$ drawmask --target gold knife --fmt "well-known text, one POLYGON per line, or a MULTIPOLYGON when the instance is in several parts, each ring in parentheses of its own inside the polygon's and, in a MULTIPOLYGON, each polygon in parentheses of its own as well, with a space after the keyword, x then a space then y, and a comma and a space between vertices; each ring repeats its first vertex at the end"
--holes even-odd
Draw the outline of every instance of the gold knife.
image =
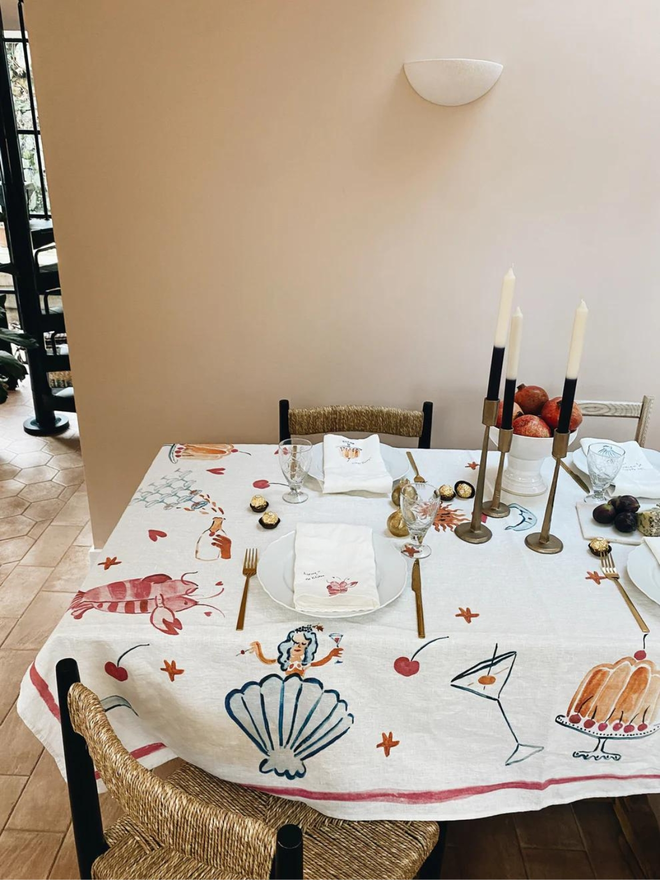
POLYGON ((589 493, 592 491, 582 478, 573 471, 563 460, 564 459, 559 459, 560 465, 563 469, 581 488, 585 492, 589 493))
POLYGON ((424 613, 423 609, 421 575, 419 559, 414 561, 412 571, 412 589, 415 594, 416 601, 417 621, 418 634, 419 638, 425 638, 424 613))

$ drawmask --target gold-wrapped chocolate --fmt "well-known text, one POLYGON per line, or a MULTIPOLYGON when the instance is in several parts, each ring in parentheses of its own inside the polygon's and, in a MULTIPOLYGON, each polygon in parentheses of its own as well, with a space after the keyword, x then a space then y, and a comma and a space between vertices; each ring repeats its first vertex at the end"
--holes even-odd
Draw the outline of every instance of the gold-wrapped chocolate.
POLYGON ((250 505, 251 510, 258 513, 262 513, 268 509, 269 503, 263 496, 259 495, 254 495, 251 500, 250 505))
POLYGON ((400 497, 403 486, 409 484, 410 481, 406 478, 400 480, 397 485, 393 489, 391 495, 391 499, 393 503, 396 507, 400 507, 400 497))
POLYGON ((388 516, 387 527, 391 534, 397 537, 403 537, 408 536, 409 533, 401 512, 398 509, 388 516))
POLYGON ((280 523, 280 519, 278 515, 272 512, 262 514, 259 520, 259 524, 266 529, 273 529, 277 527, 280 523))
POLYGON ((475 490, 474 486, 470 483, 466 481, 457 481, 454 487, 457 496, 462 499, 468 499, 472 498, 475 494, 475 490))
POLYGON ((601 557, 605 555, 611 551, 611 546, 606 538, 594 538, 589 543, 589 550, 594 556, 601 557))
POLYGON ((443 502, 447 502, 453 500, 455 497, 456 493, 453 487, 447 484, 444 484, 439 487, 438 492, 440 497, 443 502))

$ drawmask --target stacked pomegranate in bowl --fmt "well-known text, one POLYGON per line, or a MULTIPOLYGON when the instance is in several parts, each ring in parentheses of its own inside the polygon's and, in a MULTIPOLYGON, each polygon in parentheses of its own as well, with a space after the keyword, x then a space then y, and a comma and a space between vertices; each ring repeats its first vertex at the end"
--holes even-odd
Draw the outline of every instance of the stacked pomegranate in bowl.
MULTIPOLYGON (((561 397, 549 398, 548 394, 542 387, 533 385, 519 385, 514 399, 513 428, 512 443, 502 481, 502 488, 513 495, 532 496, 543 494, 548 489, 541 472, 544 461, 552 453, 553 435, 558 425, 561 406, 561 397)), ((583 419, 582 414, 578 406, 574 404, 570 421, 571 443, 577 435, 577 430, 583 419)), ((500 401, 497 426, 501 425, 502 405, 500 401)), ((493 428, 492 439, 497 443, 497 431, 493 428)))

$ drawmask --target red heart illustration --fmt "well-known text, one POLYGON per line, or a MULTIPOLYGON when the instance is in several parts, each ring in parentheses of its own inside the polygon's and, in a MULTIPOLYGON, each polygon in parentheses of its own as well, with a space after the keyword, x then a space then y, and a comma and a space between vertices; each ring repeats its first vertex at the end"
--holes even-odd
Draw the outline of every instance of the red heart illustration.
POLYGON ((151 541, 156 542, 159 538, 163 538, 168 536, 166 532, 159 530, 151 529, 148 531, 148 535, 151 541))
POLYGON ((258 480, 253 483, 253 487, 256 488, 260 489, 264 489, 269 488, 270 484, 268 480, 258 480))
POLYGON ((210 611, 205 611, 204 614, 205 616, 210 617, 212 614, 212 612, 210 611))
POLYGON ((128 678, 128 672, 125 668, 117 666, 115 663, 109 661, 105 665, 104 669, 107 674, 119 681, 126 681, 128 678))
POLYGON ((214 468, 210 469, 207 469, 207 473, 208 472, 215 475, 224 475, 225 471, 225 468, 214 468))
POLYGON ((420 663, 403 656, 396 659, 394 663, 394 669, 400 674, 406 677, 409 677, 417 674, 420 668, 420 663))

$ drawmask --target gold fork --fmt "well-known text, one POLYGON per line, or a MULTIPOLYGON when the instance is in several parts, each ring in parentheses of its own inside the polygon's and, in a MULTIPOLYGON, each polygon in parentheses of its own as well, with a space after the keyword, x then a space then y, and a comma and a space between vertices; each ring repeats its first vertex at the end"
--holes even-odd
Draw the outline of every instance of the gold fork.
POLYGON ((412 466, 415 473, 414 482, 426 482, 424 478, 420 474, 412 454, 410 451, 407 451, 407 456, 412 466))
POLYGON ((240 607, 236 626, 236 630, 243 630, 250 578, 256 574, 258 557, 256 548, 246 550, 242 572, 246 579, 245 583, 240 607))
POLYGON ((615 582, 621 594, 629 608, 641 630, 648 635, 649 629, 645 622, 639 613, 620 581, 618 573, 611 551, 601 558, 601 568, 606 578, 615 582))

